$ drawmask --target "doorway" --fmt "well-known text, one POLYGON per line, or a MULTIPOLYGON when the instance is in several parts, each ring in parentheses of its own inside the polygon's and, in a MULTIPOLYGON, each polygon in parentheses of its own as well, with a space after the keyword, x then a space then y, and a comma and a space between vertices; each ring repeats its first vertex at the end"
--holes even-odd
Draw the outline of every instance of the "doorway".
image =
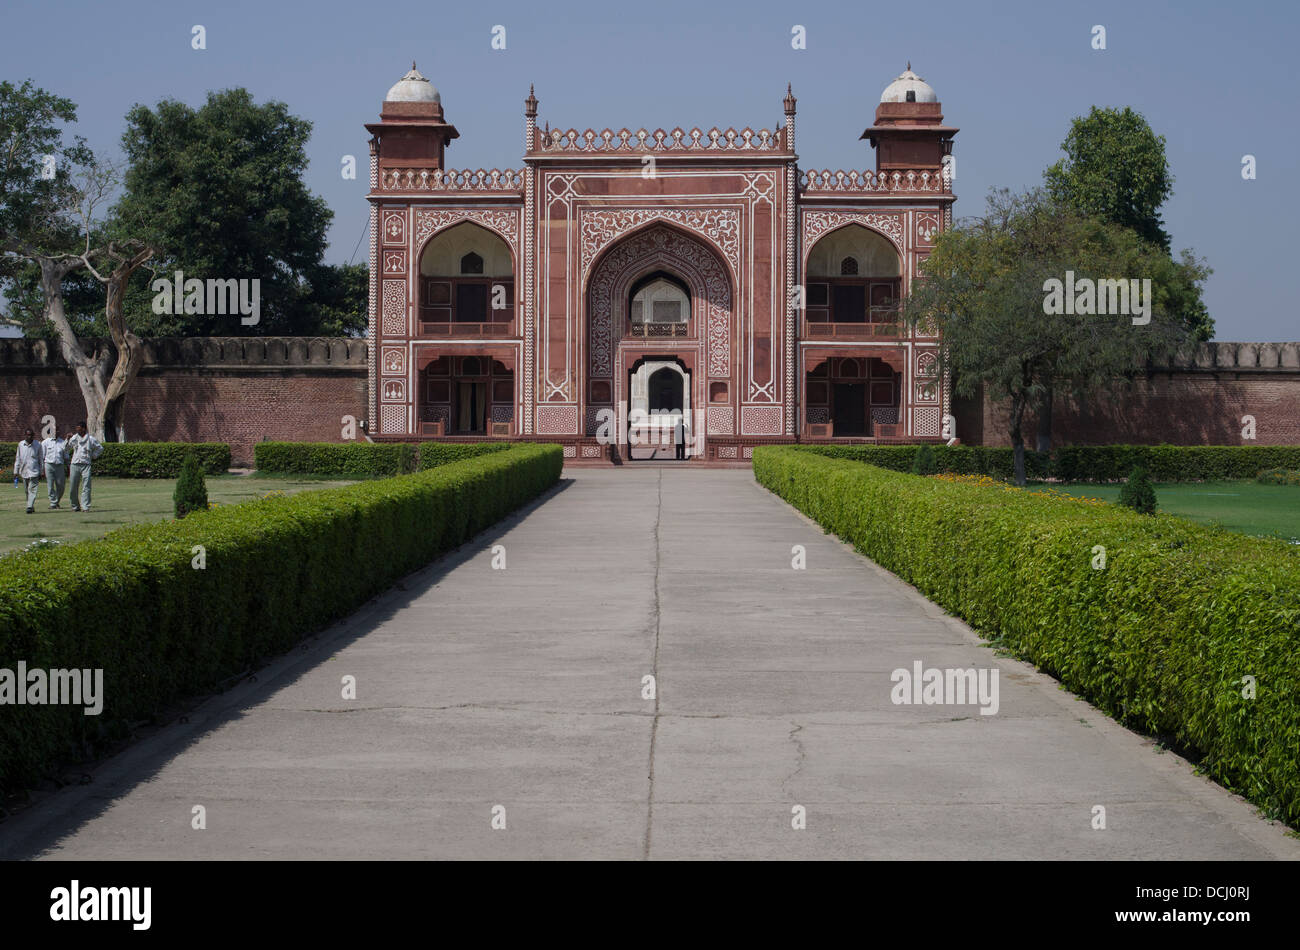
POLYGON ((863 437, 867 436, 866 387, 865 383, 848 383, 836 382, 833 388, 833 400, 832 413, 834 437, 863 437))
POLYGON ((692 437, 690 406, 690 375, 676 358, 670 356, 642 359, 629 373, 628 428, 628 459, 633 460, 674 460, 678 458, 677 440, 684 442, 681 458, 689 458, 689 444, 692 437))

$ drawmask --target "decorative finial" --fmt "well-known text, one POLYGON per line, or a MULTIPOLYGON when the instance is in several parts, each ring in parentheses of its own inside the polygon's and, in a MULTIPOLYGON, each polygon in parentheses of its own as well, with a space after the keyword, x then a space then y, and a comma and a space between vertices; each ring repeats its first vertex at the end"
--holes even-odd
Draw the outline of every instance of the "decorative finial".
POLYGON ((911 66, 910 59, 907 63, 906 71, 911 71, 911 66))
POLYGON ((412 61, 412 68, 411 66, 412 71, 416 71, 416 62, 414 58, 412 61))
POLYGON ((788 82, 787 85, 787 95, 792 95, 792 86, 790 82, 788 82))
POLYGON ((534 84, 530 82, 530 96, 534 95, 534 84))

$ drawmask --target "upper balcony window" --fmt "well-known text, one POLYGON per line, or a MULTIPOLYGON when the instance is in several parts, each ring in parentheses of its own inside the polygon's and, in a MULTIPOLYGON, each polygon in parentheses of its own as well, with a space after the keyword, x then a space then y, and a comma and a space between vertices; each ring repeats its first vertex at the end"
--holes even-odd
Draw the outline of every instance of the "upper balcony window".
POLYGON ((640 284, 633 292, 630 307, 632 324, 657 323, 686 324, 690 313, 690 298, 685 289, 667 277, 655 276, 640 284))
POLYGON ((419 322, 421 335, 447 335, 460 334, 502 336, 512 333, 517 308, 512 256, 502 237, 471 222, 462 222, 435 235, 423 249, 420 260, 420 293, 419 322))

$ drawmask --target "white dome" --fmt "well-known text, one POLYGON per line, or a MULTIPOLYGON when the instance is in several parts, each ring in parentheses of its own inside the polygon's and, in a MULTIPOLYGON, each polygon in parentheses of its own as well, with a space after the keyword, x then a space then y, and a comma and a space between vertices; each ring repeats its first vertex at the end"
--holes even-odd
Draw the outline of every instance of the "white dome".
POLYGON ((938 102, 937 96, 932 87, 912 71, 909 63, 907 69, 890 84, 883 92, 880 99, 882 103, 898 103, 910 101, 921 103, 933 103, 938 102), (909 92, 914 93, 912 97, 907 96, 909 92))
POLYGON ((411 70, 389 89, 384 101, 395 102, 427 102, 440 103, 440 95, 438 91, 429 80, 416 70, 414 62, 411 70))

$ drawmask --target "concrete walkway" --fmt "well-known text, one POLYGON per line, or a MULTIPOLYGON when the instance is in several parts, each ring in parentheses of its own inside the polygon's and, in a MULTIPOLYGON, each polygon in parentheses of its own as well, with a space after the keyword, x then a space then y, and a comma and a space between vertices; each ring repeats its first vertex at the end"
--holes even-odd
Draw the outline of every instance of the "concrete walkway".
POLYGON ((1017 858, 1300 858, 1300 843, 1245 804, 1016 661, 998 657, 962 625, 756 485, 748 471, 629 467, 572 471, 557 491, 260 673, 100 767, 92 785, 68 788, 0 827, 0 857, 111 858, 1017 858), (923 667, 998 669, 1000 709, 986 717, 974 705, 893 705, 890 672, 923 667), (806 546, 807 570, 791 569, 793 545, 806 546), (491 547, 503 545, 507 570, 493 570, 491 547), (341 698, 343 677, 356 677, 356 700, 341 698), (794 805, 806 809, 806 830, 791 829, 794 805), (194 805, 206 809, 206 830, 191 828, 194 805), (641 698, 647 675, 657 677, 657 699, 641 698), (1105 807, 1106 830, 1093 829, 1093 806, 1105 807), (504 806, 505 830, 491 828, 495 805, 504 806))

